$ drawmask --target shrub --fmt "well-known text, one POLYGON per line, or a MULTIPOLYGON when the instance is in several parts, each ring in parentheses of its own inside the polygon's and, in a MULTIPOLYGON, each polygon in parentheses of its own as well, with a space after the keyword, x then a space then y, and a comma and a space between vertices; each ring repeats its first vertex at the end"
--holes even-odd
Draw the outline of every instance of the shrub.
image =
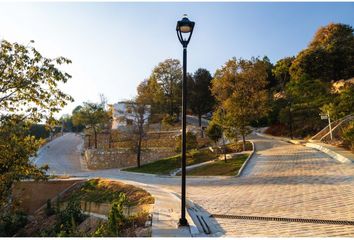
POLYGON ((177 119, 176 115, 171 115, 167 114, 163 117, 162 122, 162 124, 165 125, 173 125, 176 121, 177 123, 177 119))
POLYGON ((123 208, 127 203, 127 199, 125 194, 124 193, 120 193, 119 198, 112 202, 112 206, 108 217, 108 222, 104 223, 93 233, 93 237, 108 237, 106 236, 113 237, 122 236, 122 233, 125 229, 125 225, 127 224, 127 220, 123 213, 123 208))
POLYGON ((58 232, 58 236, 64 237, 65 236, 71 236, 74 232, 75 234, 76 227, 78 224, 82 222, 85 218, 85 217, 82 213, 81 207, 79 201, 75 199, 71 199, 68 203, 68 204, 64 210, 58 213, 57 218, 56 232, 58 232))
MULTIPOLYGON (((191 132, 187 132, 186 135, 186 146, 187 150, 189 150, 196 149, 198 147, 197 136, 191 132)), ((176 148, 175 146, 176 152, 181 152, 181 135, 177 137, 176 142, 176 148)))
POLYGON ((221 139, 223 134, 223 130, 221 126, 213 122, 210 123, 206 130, 207 137, 208 136, 215 144, 220 140, 218 139, 221 139))
POLYGON ((6 214, 1 216, 0 219, 0 237, 11 237, 15 234, 28 223, 27 215, 21 212, 14 212, 16 213, 6 214))
POLYGON ((344 141, 344 145, 346 146, 354 152, 354 121, 351 121, 347 127, 343 129, 343 133, 342 136, 344 141))
POLYGON ((112 207, 109 213, 108 220, 108 226, 111 233, 115 235, 113 236, 119 236, 123 226, 124 226, 125 218, 123 214, 123 207, 126 203, 127 201, 126 196, 124 193, 120 193, 119 198, 112 203, 112 207))

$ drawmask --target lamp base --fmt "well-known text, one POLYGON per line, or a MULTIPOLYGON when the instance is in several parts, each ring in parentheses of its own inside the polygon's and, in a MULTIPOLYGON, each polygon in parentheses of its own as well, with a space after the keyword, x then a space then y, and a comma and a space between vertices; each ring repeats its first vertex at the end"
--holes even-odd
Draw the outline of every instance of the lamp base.
POLYGON ((180 227, 185 226, 189 226, 188 221, 184 218, 180 218, 179 221, 178 226, 180 227))

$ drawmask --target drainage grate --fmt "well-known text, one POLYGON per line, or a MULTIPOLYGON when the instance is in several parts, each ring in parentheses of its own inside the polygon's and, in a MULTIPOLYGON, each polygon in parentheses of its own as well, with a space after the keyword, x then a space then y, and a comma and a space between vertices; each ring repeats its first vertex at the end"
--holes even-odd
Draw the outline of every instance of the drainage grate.
POLYGON ((311 219, 291 218, 271 217, 250 216, 229 215, 217 214, 213 214, 209 216, 213 218, 235 219, 249 220, 270 221, 293 222, 306 223, 322 224, 339 225, 350 225, 354 226, 354 221, 338 220, 329 220, 311 219))

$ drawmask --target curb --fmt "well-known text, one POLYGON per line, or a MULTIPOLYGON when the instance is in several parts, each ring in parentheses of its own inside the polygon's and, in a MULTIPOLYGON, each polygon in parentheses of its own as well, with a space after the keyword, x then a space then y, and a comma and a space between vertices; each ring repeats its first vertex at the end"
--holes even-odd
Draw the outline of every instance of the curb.
MULTIPOLYGON (((255 151, 255 146, 253 142, 254 141, 248 140, 247 141, 251 142, 252 146, 252 151, 247 151, 250 152, 251 152, 239 170, 237 174, 238 175, 232 176, 188 176, 188 178, 209 178, 228 179, 233 178, 239 176, 249 160, 253 155, 255 151)), ((220 159, 218 158, 216 159, 201 163, 192 165, 186 167, 186 171, 196 168, 213 163, 219 161, 223 161, 223 159, 220 159)), ((178 169, 170 174, 171 177, 176 177, 176 176, 180 171, 181 173, 181 168, 178 169)), ((234 153, 234 155, 241 155, 246 153, 240 152, 236 152, 238 153, 234 153)), ((232 154, 227 154, 230 156, 233 154, 231 153, 232 154)))
POLYGON ((253 141, 249 140, 247 140, 251 142, 252 146, 252 151, 251 153, 247 158, 239 170, 236 176, 237 177, 239 177, 249 161, 254 154, 255 150, 255 146, 253 141))
POLYGON ((342 155, 327 148, 321 145, 320 145, 313 143, 306 143, 305 146, 316 149, 324 153, 325 153, 334 159, 342 163, 348 164, 352 163, 352 160, 342 155))
POLYGON ((188 213, 194 222, 196 226, 196 232, 191 232, 192 237, 223 237, 224 233, 220 231, 221 229, 215 226, 212 222, 208 221, 210 215, 207 211, 203 209, 201 214, 200 210, 192 200, 186 198, 186 202, 188 213), (204 217, 203 221, 202 219, 201 221, 199 217, 204 217), (198 226, 195 222, 199 222, 198 226), (209 233, 205 232, 206 230, 210 232, 209 233))
MULTIPOLYGON (((192 165, 186 167, 186 171, 202 166, 207 165, 214 162, 219 160, 220 159, 216 159, 212 160, 205 162, 200 163, 192 165)), ((169 175, 171 176, 175 176, 182 171, 180 167, 179 169, 176 170, 169 175)))
MULTIPOLYGON (((186 214, 186 218, 188 222, 189 225, 188 226, 190 233, 192 237, 196 236, 200 234, 200 232, 198 228, 192 218, 188 210, 188 207, 190 200, 186 198, 186 210, 185 208, 186 214)), ((181 200, 180 195, 174 192, 169 192, 172 196, 180 201, 181 200)))

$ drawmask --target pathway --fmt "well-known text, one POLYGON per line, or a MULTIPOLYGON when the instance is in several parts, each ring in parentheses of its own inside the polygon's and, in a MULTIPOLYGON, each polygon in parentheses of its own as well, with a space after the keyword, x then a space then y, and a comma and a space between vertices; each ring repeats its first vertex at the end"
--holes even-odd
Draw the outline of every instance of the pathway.
MULTIPOLYGON (((298 145, 294 145, 273 139, 267 139, 262 137, 252 136, 256 146, 256 152, 244 171, 241 177, 224 179, 216 178, 187 178, 187 197, 210 214, 294 218, 332 220, 354 220, 354 168, 352 164, 340 164, 326 155, 313 149, 298 145)), ((243 237, 248 236, 298 237, 303 236, 354 236, 354 225, 342 225, 290 222, 278 222, 258 220, 246 220, 217 218, 210 220, 215 223, 222 233, 227 236, 243 237)), ((180 193, 180 178, 159 177, 123 172, 114 169, 97 171, 78 171, 76 175, 93 177, 98 176, 123 180, 127 180, 147 184, 178 193, 180 193)), ((45 155, 49 157, 55 157, 59 162, 53 165, 68 170, 78 166, 77 161, 71 166, 67 165, 67 159, 61 166, 64 157, 45 155)), ((71 136, 67 141, 77 142, 71 136)), ((52 153, 65 152, 64 150, 59 150, 52 153)), ((74 145, 68 143, 67 147, 74 145)))

